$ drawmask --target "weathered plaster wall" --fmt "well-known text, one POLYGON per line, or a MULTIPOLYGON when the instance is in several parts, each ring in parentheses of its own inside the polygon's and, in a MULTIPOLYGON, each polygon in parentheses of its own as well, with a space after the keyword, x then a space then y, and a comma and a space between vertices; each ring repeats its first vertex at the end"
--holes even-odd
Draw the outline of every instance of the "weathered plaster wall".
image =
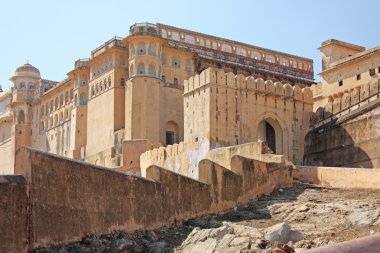
POLYGON ((311 183, 316 184, 323 186, 338 188, 355 188, 380 189, 380 169, 351 168, 324 167, 311 167, 302 166, 298 168, 297 177, 303 182, 311 183))
POLYGON ((231 158, 237 155, 265 162, 283 163, 287 160, 286 156, 280 155, 266 154, 268 151, 267 146, 262 142, 255 142, 227 147, 223 147, 209 150, 209 143, 203 138, 203 142, 191 145, 189 145, 183 142, 176 144, 149 150, 143 153, 140 158, 141 175, 145 176, 146 167, 147 168, 152 165, 156 165, 183 175, 198 179, 199 173, 199 169, 198 165, 201 160, 207 159, 228 169, 231 169, 231 158))
POLYGON ((152 149, 152 145, 149 140, 143 139, 136 139, 134 140, 128 140, 123 142, 123 165, 118 169, 121 171, 140 176, 141 175, 140 164, 140 155, 148 150, 152 149))
POLYGON ((125 92, 126 96, 125 115, 126 122, 125 123, 126 140, 139 139, 147 139, 154 143, 159 143, 166 146, 166 130, 174 130, 175 138, 175 142, 183 141, 183 106, 182 89, 166 87, 160 79, 147 76, 137 76, 128 80, 125 92), (175 129, 166 129, 171 123, 175 129))
POLYGON ((0 252, 4 253, 19 252, 27 252, 28 248, 28 220, 27 213, 28 209, 27 188, 25 178, 21 176, 0 176, 0 252))
MULTIPOLYGON (((29 200, 24 202, 16 200, 17 205, 0 209, 0 217, 8 216, 12 225, 23 220, 24 214, 21 210, 28 210, 29 228, 22 227, 18 238, 8 238, 5 233, 0 233, 0 241, 9 240, 7 247, 19 247, 17 243, 22 239, 29 238, 29 249, 51 244, 55 244, 78 240, 88 234, 98 235, 111 232, 115 230, 125 230, 130 231, 158 227, 201 215, 223 211, 260 195, 269 193, 275 188, 289 186, 292 182, 292 172, 283 164, 270 164, 241 157, 233 157, 234 171, 228 170, 208 160, 201 161, 200 178, 203 182, 192 179, 156 166, 149 167, 146 171, 147 178, 136 177, 97 166, 62 158, 37 151, 23 148, 17 151, 16 166, 16 173, 22 174, 27 180, 30 190, 23 189, 23 194, 29 193, 29 200), (15 215, 9 217, 9 212, 15 215)), ((0 192, 11 191, 13 186, 9 185, 4 188, 0 185, 0 192)), ((7 196, 11 196, 15 194, 0 194, 1 201, 7 196)), ((11 250, 11 252, 26 252, 26 250, 11 250)))

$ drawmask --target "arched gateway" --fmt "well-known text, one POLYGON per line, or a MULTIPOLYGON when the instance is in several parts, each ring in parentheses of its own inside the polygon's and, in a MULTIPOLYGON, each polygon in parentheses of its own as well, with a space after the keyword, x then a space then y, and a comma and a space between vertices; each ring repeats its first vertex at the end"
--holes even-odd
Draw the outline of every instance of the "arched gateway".
POLYGON ((262 141, 266 141, 268 145, 269 148, 276 154, 283 154, 283 131, 278 121, 272 118, 267 118, 263 120, 258 124, 258 139, 262 141))

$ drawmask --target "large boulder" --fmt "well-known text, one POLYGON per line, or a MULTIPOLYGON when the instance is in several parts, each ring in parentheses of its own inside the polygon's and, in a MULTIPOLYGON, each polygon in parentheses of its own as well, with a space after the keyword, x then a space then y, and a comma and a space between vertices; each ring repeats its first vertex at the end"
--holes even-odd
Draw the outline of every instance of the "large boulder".
POLYGON ((296 242, 303 239, 304 238, 301 232, 292 228, 289 224, 283 222, 275 225, 266 229, 265 236, 266 240, 270 241, 273 245, 276 242, 284 243, 288 243, 289 241, 294 242, 296 242))

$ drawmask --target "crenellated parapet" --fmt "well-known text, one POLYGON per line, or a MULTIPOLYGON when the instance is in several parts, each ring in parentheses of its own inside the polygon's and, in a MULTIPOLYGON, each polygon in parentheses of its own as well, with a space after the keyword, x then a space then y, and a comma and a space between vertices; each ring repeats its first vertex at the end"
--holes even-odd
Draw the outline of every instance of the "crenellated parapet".
POLYGON ((370 82, 365 83, 349 92, 341 93, 339 97, 330 98, 327 104, 323 107, 319 107, 316 111, 311 118, 311 124, 312 128, 318 127, 332 120, 347 114, 376 99, 377 99, 380 92, 380 79, 374 79, 370 82))
POLYGON ((284 84, 280 82, 274 82, 270 80, 264 80, 261 78, 256 79, 252 76, 245 77, 243 74, 235 74, 231 72, 226 73, 221 69, 208 68, 199 74, 184 81, 184 96, 197 92, 201 89, 205 88, 206 86, 225 87, 237 90, 249 92, 253 92, 260 95, 269 96, 273 96, 285 99, 293 99, 297 101, 300 101, 311 104, 313 103, 313 93, 309 87, 303 88, 297 85, 292 86, 288 83, 284 84))
POLYGON ((179 159, 185 155, 185 145, 184 141, 179 143, 172 144, 165 147, 154 148, 145 152, 140 155, 140 161, 141 175, 145 177, 146 169, 151 165, 157 165, 169 169, 173 171, 178 172, 181 167, 189 167, 181 163, 184 162, 184 159, 179 159))

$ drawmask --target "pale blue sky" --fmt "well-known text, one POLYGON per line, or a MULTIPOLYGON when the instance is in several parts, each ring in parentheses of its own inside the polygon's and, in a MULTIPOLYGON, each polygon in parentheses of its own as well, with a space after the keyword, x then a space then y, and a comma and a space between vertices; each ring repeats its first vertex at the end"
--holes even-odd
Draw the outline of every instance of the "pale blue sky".
POLYGON ((3 1, 1 5, 0 24, 0 84, 4 87, 8 87, 10 83, 8 79, 14 72, 15 68, 29 60, 31 64, 39 68, 43 78, 59 81, 65 78, 67 73, 71 70, 76 59, 89 57, 92 50, 114 36, 128 36, 129 26, 137 22, 157 22, 243 42, 267 48, 310 58, 314 60, 315 78, 319 79, 316 74, 321 71, 321 57, 317 49, 322 41, 334 38, 371 48, 380 44, 379 17, 380 1, 376 0, 321 0, 317 1, 297 0, 268 0, 200 1, 196 0, 186 1, 162 0, 156 1, 78 0, 55 1, 51 0, 20 1, 3 1))

